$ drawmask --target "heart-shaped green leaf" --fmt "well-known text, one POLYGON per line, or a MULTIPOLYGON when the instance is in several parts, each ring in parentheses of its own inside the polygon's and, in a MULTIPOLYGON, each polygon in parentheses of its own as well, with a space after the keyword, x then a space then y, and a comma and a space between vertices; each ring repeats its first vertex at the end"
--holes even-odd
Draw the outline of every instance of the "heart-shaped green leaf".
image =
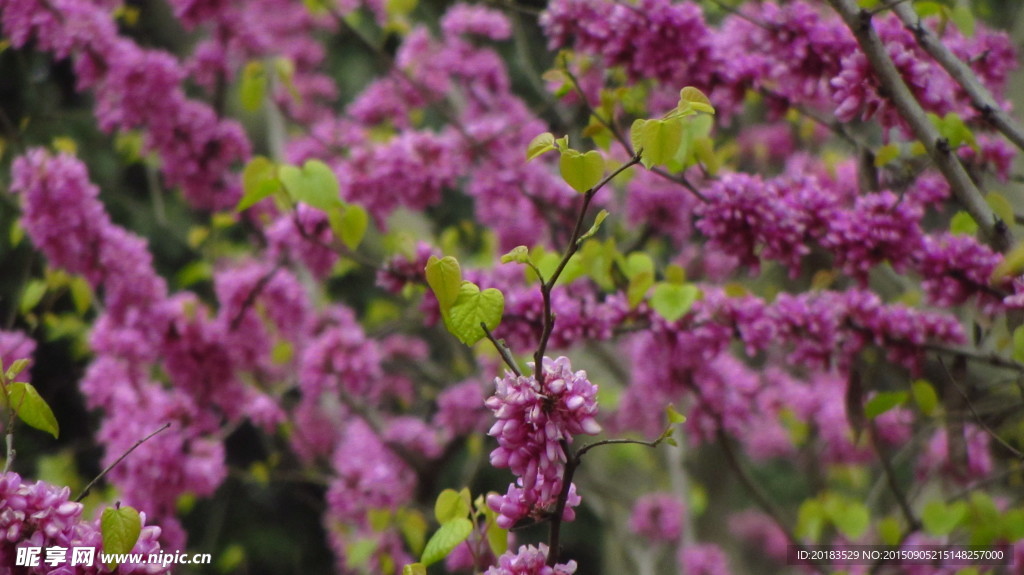
POLYGON ((361 206, 354 204, 347 204, 340 207, 333 208, 328 211, 328 218, 332 231, 349 250, 356 250, 362 241, 368 228, 369 218, 365 209, 361 206))
POLYGON ((297 202, 301 202, 324 211, 344 205, 339 195, 339 184, 336 176, 329 166, 318 160, 308 160, 301 169, 295 166, 282 166, 279 170, 279 178, 292 199, 297 202))
POLYGON ((933 386, 926 380, 920 379, 914 381, 911 385, 911 391, 915 402, 922 413, 929 416, 934 414, 937 410, 939 405, 939 400, 936 392, 933 386))
POLYGON ((435 256, 431 256, 425 268, 425 273, 428 284, 434 293, 442 313, 446 317, 459 295, 462 283, 461 268, 456 258, 449 256, 439 259, 435 256))
POLYGON ((263 156, 256 156, 247 163, 242 174, 243 195, 236 208, 239 212, 248 208, 281 189, 281 184, 277 176, 277 168, 275 164, 263 156))
POLYGON ((402 575, 427 575, 427 571, 425 565, 421 563, 415 563, 409 564, 403 567, 402 575))
POLYGON ((444 524, 453 519, 460 517, 467 517, 471 509, 470 493, 468 488, 464 488, 461 493, 451 489, 445 489, 438 496, 435 502, 435 517, 440 524, 444 524))
POLYGON ((535 137, 528 145, 526 155, 527 162, 549 151, 555 150, 555 140, 553 134, 549 132, 545 132, 535 137))
POLYGON ((845 499, 838 496, 831 496, 826 499, 824 506, 826 514, 838 531, 850 540, 855 540, 864 534, 870 525, 870 513, 866 506, 861 503, 845 499))
POLYGON ((672 161, 680 150, 683 139, 683 122, 678 119, 668 119, 666 120, 648 120, 643 124, 640 135, 640 143, 643 150, 641 162, 648 169, 654 165, 665 165, 672 161))
POLYGON ((869 419, 873 419, 882 414, 906 402, 909 397, 909 393, 902 391, 897 392, 882 392, 878 393, 868 400, 864 407, 864 415, 869 419))
POLYGON ((715 110, 710 101, 704 93, 695 87, 689 86, 683 88, 680 92, 680 99, 677 109, 682 112, 689 110, 710 114, 714 114, 715 110))
POLYGON ((968 513, 968 507, 965 501, 957 501, 947 505, 944 501, 934 500, 925 505, 921 518, 925 531, 932 536, 941 537, 949 534, 961 523, 968 513))
POLYGON ((500 259, 501 263, 509 263, 513 262, 523 264, 527 263, 530 258, 528 249, 525 245, 521 245, 514 248, 505 254, 500 259))
MULTIPOLYGON (((142 527, 140 514, 134 508, 125 506, 118 508, 109 508, 103 511, 101 518, 101 529, 103 545, 103 551, 107 554, 126 554, 131 552, 137 541, 142 527)), ((113 568, 117 563, 112 563, 107 566, 113 568)))
POLYGON ((267 77, 264 65, 261 61, 255 60, 247 63, 243 70, 241 82, 239 89, 239 94, 243 108, 248 111, 253 112, 259 110, 263 103, 267 85, 267 77))
POLYGON ((449 330, 461 341, 467 345, 473 345, 486 335, 480 323, 485 324, 488 330, 494 330, 500 323, 504 309, 504 296, 498 289, 492 288, 481 291, 478 286, 470 282, 462 282, 458 297, 449 311, 449 330))
POLYGON ((655 311, 669 322, 673 322, 681 318, 690 310, 700 294, 699 288, 692 284, 677 285, 661 282, 656 285, 650 300, 650 305, 655 311))
POLYGON ((472 522, 464 517, 459 517, 441 525, 427 543, 420 561, 425 567, 443 559, 458 545, 467 539, 473 528, 472 522))
POLYGON ((577 192, 583 193, 594 187, 601 179, 604 173, 604 160, 600 153, 592 150, 584 154, 572 149, 564 149, 560 159, 560 169, 563 179, 577 192))
POLYGON ((24 382, 12 382, 7 389, 10 405, 24 423, 36 429, 49 433, 56 439, 59 435, 59 425, 52 411, 46 402, 31 384, 24 382))

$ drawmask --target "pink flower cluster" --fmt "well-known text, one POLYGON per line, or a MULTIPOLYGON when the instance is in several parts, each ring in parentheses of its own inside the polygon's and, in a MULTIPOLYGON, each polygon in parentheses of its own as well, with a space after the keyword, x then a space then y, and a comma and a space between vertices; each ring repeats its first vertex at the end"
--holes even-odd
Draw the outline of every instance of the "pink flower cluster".
MULTIPOLYGON (((18 548, 35 547, 39 548, 60 547, 65 548, 69 559, 52 566, 40 557, 39 566, 24 567, 18 572, 30 575, 89 575, 113 572, 99 560, 99 551, 104 547, 98 519, 91 521, 82 518, 83 504, 69 500, 70 491, 69 487, 59 487, 40 481, 33 483, 26 482, 15 472, 0 474, 0 565, 5 566, 5 574, 7 566, 15 566, 18 548), (94 563, 71 566, 70 561, 71 548, 88 548, 94 549, 94 563)), ((131 552, 146 555, 160 552, 160 527, 151 525, 143 527, 139 537, 131 552)), ((154 575, 170 572, 170 567, 159 564, 145 564, 123 563, 115 572, 154 575)), ((145 513, 139 513, 144 526, 146 521, 145 513)))
MULTIPOLYGON (((597 387, 588 380, 585 371, 572 371, 568 358, 560 357, 553 360, 545 358, 542 374, 543 384, 531 376, 515 376, 511 373, 496 381, 496 392, 484 403, 498 418, 488 433, 498 440, 499 447, 492 451, 490 459, 494 467, 508 468, 518 477, 505 496, 491 494, 487 502, 492 509, 500 513, 498 524, 507 529, 524 517, 531 516, 538 518, 550 513, 563 488, 562 478, 568 455, 566 451, 577 434, 595 435, 602 430, 595 418, 597 412, 596 397, 597 387)), ((570 506, 578 504, 579 500, 570 487, 570 497, 562 516, 570 521, 575 515, 570 506)))
POLYGON ((677 496, 665 493, 644 495, 636 500, 628 524, 631 531, 648 541, 672 543, 678 541, 683 533, 685 511, 683 505, 677 496))
POLYGON ((549 550, 544 543, 537 546, 527 545, 521 546, 517 552, 508 551, 498 559, 498 563, 487 570, 483 575, 572 575, 576 572, 577 566, 575 561, 570 561, 565 564, 557 564, 553 567, 545 565, 549 550))
POLYGON ((220 119, 210 106, 188 98, 181 86, 185 73, 178 61, 169 53, 146 49, 118 33, 110 12, 102 4, 81 0, 2 0, 0 4, 0 25, 15 47, 21 47, 33 40, 38 50, 51 53, 58 59, 73 58, 78 90, 92 89, 96 100, 95 112, 100 126, 105 131, 143 129, 146 149, 160 155, 165 182, 169 187, 181 186, 187 198, 197 207, 208 209, 224 208, 236 203, 240 189, 228 170, 249 155, 249 144, 240 125, 235 122, 220 119))

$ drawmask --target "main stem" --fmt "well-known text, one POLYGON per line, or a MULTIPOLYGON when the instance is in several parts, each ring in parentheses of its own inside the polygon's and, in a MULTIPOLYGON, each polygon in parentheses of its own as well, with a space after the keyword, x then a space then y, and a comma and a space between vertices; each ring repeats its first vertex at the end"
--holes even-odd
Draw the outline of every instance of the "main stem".
MULTIPOLYGON (((544 309, 542 330, 537 350, 534 355, 534 377, 540 387, 544 385, 543 361, 549 339, 552 333, 555 319, 551 309, 551 293, 556 283, 569 261, 579 248, 579 241, 583 233, 584 222, 589 208, 596 193, 622 172, 641 161, 642 150, 637 150, 631 158, 584 193, 584 200, 569 239, 569 243, 561 260, 555 270, 549 278, 540 278, 544 309)), ((561 446, 567 462, 563 474, 561 490, 557 499, 549 530, 549 546, 547 564, 552 567, 557 563, 559 552, 561 523, 574 473, 584 450, 577 454, 572 453, 567 440, 562 439, 561 446)))
POLYGON ((534 376, 540 386, 544 385, 543 360, 547 345, 553 330, 555 318, 551 310, 551 293, 556 283, 569 261, 579 248, 579 240, 582 235, 585 218, 591 203, 596 193, 618 175, 630 167, 639 163, 641 159, 642 150, 637 150, 630 160, 623 164, 593 187, 584 193, 584 200, 577 218, 565 252, 556 269, 549 278, 541 278, 542 283, 541 290, 544 307, 542 331, 538 347, 534 355, 534 376))

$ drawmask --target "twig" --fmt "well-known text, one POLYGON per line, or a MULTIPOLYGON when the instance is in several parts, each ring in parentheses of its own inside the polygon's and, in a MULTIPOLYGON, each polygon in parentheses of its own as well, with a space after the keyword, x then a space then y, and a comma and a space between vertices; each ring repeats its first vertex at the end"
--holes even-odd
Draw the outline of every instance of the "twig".
MULTIPOLYGON (((872 24, 872 13, 859 8, 854 0, 828 0, 829 4, 838 12, 853 33, 870 64, 882 88, 901 115, 909 124, 916 138, 922 142, 931 158, 950 185, 953 194, 978 224, 987 242, 999 252, 1006 252, 1012 244, 1012 235, 1006 224, 995 215, 949 145, 949 141, 942 137, 902 78, 891 57, 872 24)), ((899 10, 900 6, 893 8, 899 10)))
POLYGON ((522 376, 522 373, 509 348, 504 339, 498 341, 483 321, 480 324, 487 338, 499 353, 505 363, 517 377, 522 376))
POLYGON ((973 416, 976 421, 988 434, 1017 458, 1024 460, 1024 454, 1005 440, 988 425, 977 411, 966 393, 961 387, 942 359, 940 357, 939 362, 953 386, 963 399, 966 406, 973 416))
POLYGON ((955 81, 964 89, 975 109, 979 111, 985 119, 1010 140, 1018 148, 1024 151, 1024 130, 997 102, 989 90, 984 86, 971 68, 960 59, 926 27, 910 5, 903 2, 890 2, 886 5, 898 16, 908 30, 914 34, 920 46, 938 62, 955 81))
POLYGON ((245 314, 252 306, 256 300, 272 279, 283 266, 282 262, 278 262, 273 268, 261 277, 253 288, 247 295, 239 309, 233 317, 229 325, 231 331, 235 331, 239 326, 245 314))
MULTIPOLYGON (((637 151, 633 149, 632 143, 618 128, 613 118, 606 119, 597 112, 590 104, 577 79, 570 69, 567 62, 563 61, 563 69, 573 88, 577 93, 587 112, 610 131, 617 142, 631 155, 637 155, 637 151)), ((650 171, 667 180, 682 186, 702 202, 707 202, 706 197, 682 174, 677 175, 671 174, 658 167, 652 167, 650 171)))
POLYGON ((955 356, 966 358, 970 360, 1012 370, 1020 373, 1024 373, 1024 364, 1008 358, 1006 358, 995 353, 987 353, 969 349, 947 346, 941 344, 931 343, 925 343, 920 346, 926 350, 938 353, 943 353, 955 356))
POLYGON ((630 167, 640 162, 642 150, 638 150, 633 157, 584 193, 584 200, 576 221, 565 252, 557 267, 550 277, 542 284, 541 289, 544 306, 543 325, 538 347, 534 355, 535 364, 534 366, 535 378, 540 385, 544 384, 543 365, 543 360, 547 345, 553 330, 554 318, 551 308, 551 292, 561 274, 569 261, 579 248, 578 242, 583 230, 583 224, 589 207, 595 194, 617 176, 630 167))
POLYGON ((899 485, 891 462, 883 451, 879 443, 877 430, 873 421, 871 424, 870 439, 872 447, 881 463, 886 480, 907 522, 910 531, 915 531, 921 528, 921 522, 914 514, 906 495, 899 485))
POLYGON ((119 464, 136 449, 153 437, 167 429, 171 426, 171 422, 167 422, 162 426, 136 442, 113 462, 104 469, 94 478, 88 483, 79 495, 75 498, 74 502, 81 502, 90 492, 93 486, 110 472, 115 467, 119 464))
POLYGON ((570 449, 568 441, 564 439, 559 442, 567 461, 562 480, 561 490, 550 519, 547 565, 554 566, 558 561, 560 542, 560 527, 575 472, 581 463, 582 456, 595 447, 614 444, 635 444, 656 447, 667 437, 668 433, 663 433, 659 439, 652 442, 628 439, 608 439, 595 442, 582 447, 573 454, 570 449))

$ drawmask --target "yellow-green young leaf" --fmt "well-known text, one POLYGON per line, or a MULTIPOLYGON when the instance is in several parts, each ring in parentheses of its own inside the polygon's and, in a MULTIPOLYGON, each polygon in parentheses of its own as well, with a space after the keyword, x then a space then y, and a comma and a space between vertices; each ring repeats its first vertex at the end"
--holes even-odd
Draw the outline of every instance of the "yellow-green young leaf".
POLYGON ((975 235, 979 229, 977 224, 970 214, 964 211, 959 211, 951 218, 950 228, 951 233, 959 235, 975 235))
POLYGON ((12 249, 17 247, 21 242, 24 239, 25 233, 24 227, 21 225, 19 220, 15 220, 10 227, 9 238, 12 249))
POLYGON ((345 558, 346 562, 349 566, 357 568, 366 565, 372 557, 378 546, 377 541, 373 539, 358 539, 345 546, 345 558))
POLYGON ((426 538, 427 528, 427 522, 423 515, 417 511, 404 509, 399 511, 397 519, 398 526, 410 550, 414 554, 418 554, 423 550, 426 538))
POLYGON ((13 380, 30 364, 30 360, 26 358, 21 358, 12 362, 5 373, 7 380, 13 380))
POLYGON ((486 325, 487 329, 493 331, 500 323, 504 309, 504 296, 498 289, 491 288, 481 291, 478 286, 467 281, 462 283, 457 299, 449 310, 449 331, 466 345, 473 345, 486 335, 480 324, 486 325))
POLYGON ((952 9, 950 15, 950 19, 959 30, 967 37, 972 37, 975 32, 975 19, 968 2, 957 2, 952 9))
POLYGON ((261 61, 250 61, 244 66, 239 92, 241 103, 244 109, 251 112, 257 111, 262 106, 265 95, 267 84, 267 77, 265 67, 261 61))
POLYGON ((52 411, 46 402, 31 384, 24 382, 13 382, 8 387, 8 398, 11 406, 23 422, 33 428, 49 433, 56 439, 59 435, 59 425, 52 411))
POLYGON ((297 202, 301 202, 324 211, 343 205, 339 195, 339 185, 336 176, 331 168, 319 160, 307 160, 302 168, 294 166, 281 166, 278 171, 279 177, 292 200, 297 202))
POLYGON ((423 565, 428 566, 445 558, 458 545, 467 539, 472 531, 473 525, 469 518, 459 517, 441 525, 427 543, 421 558, 423 565))
POLYGON ((1012 224, 1015 220, 1013 205, 1008 201, 1006 197, 1001 194, 995 192, 991 192, 986 195, 985 199, 997 217, 1008 224, 1012 224))
POLYGON ((683 131, 683 122, 678 119, 670 119, 666 120, 649 120, 644 123, 641 130, 640 144, 643 150, 641 162, 648 169, 654 165, 664 165, 673 160, 679 151, 682 143, 683 131))
POLYGON ((439 303, 441 313, 446 317, 459 295, 462 282, 461 269, 457 260, 450 255, 440 259, 431 255, 425 268, 425 273, 427 281, 439 303))
POLYGON ((555 140, 553 134, 549 132, 545 132, 532 139, 527 148, 526 155, 526 161, 528 162, 545 153, 556 149, 555 144, 555 140))
POLYGON ((1024 241, 1016 246, 1006 254, 1003 259, 994 269, 992 275, 991 280, 995 282, 1001 281, 1005 278, 1020 275, 1024 270, 1024 241))
POLYGON ((710 114, 714 114, 715 110, 710 101, 704 93, 697 88, 688 86, 683 88, 680 92, 680 98, 678 106, 678 110, 681 112, 688 110, 710 114))
POLYGON ((419 1, 415 0, 386 0, 386 13, 393 18, 408 16, 416 7, 419 1))
POLYGON ((487 530, 486 534, 489 546, 496 557, 499 557, 507 551, 508 547, 508 531, 500 527, 497 523, 497 513, 484 505, 484 510, 487 522, 487 530))
POLYGON ((586 233, 583 234, 577 241, 577 245, 578 245, 595 235, 603 222, 609 214, 607 210, 601 209, 597 215, 593 224, 586 233))
POLYGON ((175 279, 178 285, 183 288, 191 286, 197 283, 211 279, 213 276, 213 267, 209 261, 205 260, 198 260, 189 263, 182 267, 175 275, 175 279))
POLYGON ((881 542, 887 545, 896 545, 902 540, 902 536, 903 531, 898 520, 893 517, 887 517, 878 522, 876 529, 879 535, 881 542))
POLYGON ((501 263, 509 263, 513 262, 523 264, 527 263, 529 260, 529 250, 525 245, 521 245, 512 249, 501 257, 501 263))
POLYGON ((242 173, 243 195, 235 211, 242 211, 250 207, 263 199, 272 195, 281 189, 281 184, 277 176, 277 167, 273 162, 262 156, 256 156, 247 163, 242 173))
POLYGON ((945 8, 943 5, 938 2, 932 1, 922 1, 920 2, 915 2, 913 5, 918 15, 923 18, 929 16, 941 14, 945 8))
POLYGON ((866 506, 859 502, 844 499, 837 497, 829 497, 825 504, 826 513, 838 531, 850 540, 855 540, 865 533, 870 525, 870 513, 866 506))
POLYGON ((957 501, 948 505, 944 501, 934 500, 925 505, 921 517, 924 529, 930 535, 940 537, 950 534, 964 520, 968 512, 968 504, 963 501, 957 501))
POLYGON ((355 204, 347 204, 333 208, 327 211, 330 226, 333 232, 349 250, 356 250, 365 236, 369 222, 368 214, 362 206, 355 204))
MULTIPOLYGON (((103 545, 103 551, 107 554, 126 554, 131 552, 135 545, 141 532, 142 525, 140 515, 134 508, 125 506, 118 508, 108 508, 103 511, 101 518, 101 529, 103 545)), ((116 563, 109 563, 108 567, 116 566, 116 563)))
POLYGON ((92 304, 93 295, 92 290, 88 282, 82 276, 77 276, 72 278, 69 284, 69 289, 76 311, 81 315, 88 311, 92 304))
POLYGON ((937 394, 933 386, 927 380, 919 379, 911 383, 911 392, 915 402, 922 413, 929 416, 935 414, 938 408, 939 402, 937 394))
POLYGON ((628 278, 633 278, 638 275, 645 273, 650 274, 652 278, 655 270, 653 259, 647 254, 643 252, 632 252, 625 258, 625 273, 628 278))
POLYGON ((666 414, 668 421, 672 424, 681 424, 685 422, 687 418, 676 410, 673 405, 669 404, 666 408, 666 414))
POLYGON ((677 264, 670 264, 666 266, 664 274, 667 283, 680 285, 686 283, 686 272, 684 268, 677 264))
POLYGON ((882 392, 878 393, 865 403, 864 414, 868 419, 872 419, 906 402, 909 396, 907 392, 901 391, 896 392, 882 392))
POLYGON ((1013 333, 1013 359, 1019 362, 1024 362, 1024 326, 1018 326, 1013 333))
POLYGON ((804 500, 799 509, 797 523, 794 531, 796 536, 802 539, 806 539, 813 543, 819 540, 824 527, 825 511, 820 500, 816 499, 804 500))
POLYGON ((898 145, 893 143, 881 147, 876 153, 874 163, 875 167, 884 167, 900 156, 900 149, 898 145))
POLYGON ((236 543, 228 546, 218 553, 218 557, 215 566, 216 571, 220 573, 226 573, 237 572, 242 566, 246 559, 246 552, 244 546, 236 543))
POLYGON ((650 300, 650 304, 654 311, 670 322, 674 322, 684 316, 690 310, 700 294, 699 288, 691 284, 680 285, 670 284, 662 282, 657 284, 650 300))
POLYGON ((642 151, 642 137, 644 126, 648 121, 644 119, 637 119, 631 124, 630 134, 630 138, 633 149, 635 152, 642 151))
POLYGON ((604 160, 600 153, 594 150, 584 153, 570 149, 566 149, 562 151, 559 167, 562 177, 576 192, 583 193, 589 190, 599 183, 604 173, 604 160))
POLYGON ((283 56, 280 56, 274 59, 274 68, 277 78, 287 91, 293 102, 297 103, 301 103, 302 97, 298 91, 294 82, 295 65, 291 59, 283 56))
POLYGON ((283 365, 289 363, 294 356, 294 347, 292 343, 288 341, 279 341, 273 347, 271 353, 271 360, 276 365, 283 365))
POLYGON ((408 564, 403 567, 402 575, 427 575, 426 566, 421 563, 415 563, 413 564, 408 564))
POLYGON ((434 509, 436 519, 438 523, 443 524, 453 519, 460 517, 467 517, 471 509, 471 503, 469 499, 469 490, 464 488, 463 492, 457 492, 452 489, 446 489, 437 496, 434 509))
POLYGON ((644 271, 636 274, 629 278, 629 283, 627 289, 627 299, 631 308, 636 307, 646 296, 650 288, 654 285, 655 281, 654 274, 649 271, 644 271))
POLYGON ((37 279, 29 282, 24 289, 19 304, 19 309, 22 314, 26 314, 37 306, 47 292, 47 284, 42 280, 37 279))

